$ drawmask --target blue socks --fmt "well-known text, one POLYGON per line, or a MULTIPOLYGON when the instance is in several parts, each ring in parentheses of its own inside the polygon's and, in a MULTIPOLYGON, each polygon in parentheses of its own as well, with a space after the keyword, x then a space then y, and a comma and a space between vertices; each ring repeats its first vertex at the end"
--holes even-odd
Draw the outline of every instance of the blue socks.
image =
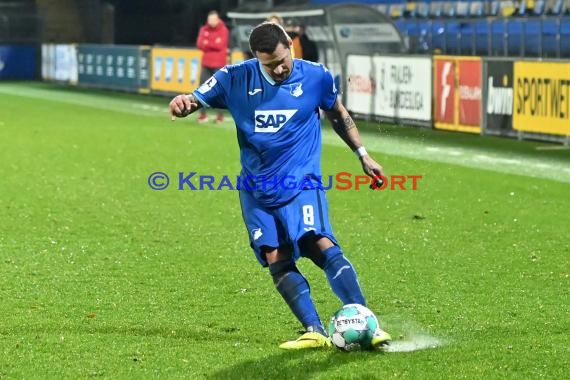
POLYGON ((311 297, 309 285, 305 278, 299 271, 294 262, 290 260, 281 260, 269 265, 269 270, 277 289, 292 311, 297 318, 308 331, 314 331, 322 333, 326 335, 311 297))
MULTIPOLYGON (((282 260, 269 265, 269 270, 277 289, 290 308, 293 313, 307 331, 314 331, 327 335, 323 327, 311 297, 309 284, 292 260, 282 260)), ((323 260, 317 264, 323 269, 333 291, 344 304, 356 303, 366 306, 366 302, 359 284, 356 272, 349 260, 344 256, 340 247, 335 245, 322 252, 323 260)))
POLYGON ((366 302, 359 284, 356 272, 353 266, 343 254, 340 248, 335 245, 322 252, 326 258, 322 267, 325 272, 330 285, 333 291, 339 298, 343 304, 357 303, 366 306, 366 302))

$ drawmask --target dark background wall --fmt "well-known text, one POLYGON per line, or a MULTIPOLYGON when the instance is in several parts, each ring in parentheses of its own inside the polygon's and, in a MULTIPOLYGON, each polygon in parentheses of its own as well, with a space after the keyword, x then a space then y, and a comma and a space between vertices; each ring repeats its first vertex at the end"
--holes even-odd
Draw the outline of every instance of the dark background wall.
POLYGON ((225 21, 227 12, 238 9, 250 11, 269 11, 275 6, 304 4, 310 0, 0 0, 0 42, 15 43, 25 42, 30 43, 44 42, 59 43, 103 43, 184 46, 194 46, 199 29, 204 24, 209 10, 218 10, 225 21))
POLYGON ((156 44, 179 45, 194 45, 200 26, 203 25, 210 10, 219 10, 223 16, 238 5, 238 0, 164 0, 160 1, 152 0, 110 0, 109 2, 115 6, 115 42, 119 44, 156 44))

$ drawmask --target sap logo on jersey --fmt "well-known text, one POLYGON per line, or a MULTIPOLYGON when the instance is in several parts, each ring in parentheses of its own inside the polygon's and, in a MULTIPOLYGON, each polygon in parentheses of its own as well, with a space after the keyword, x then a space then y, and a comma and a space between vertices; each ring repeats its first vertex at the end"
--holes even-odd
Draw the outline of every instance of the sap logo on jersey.
POLYGON ((268 133, 274 133, 280 130, 291 118, 298 110, 255 110, 255 132, 268 133))

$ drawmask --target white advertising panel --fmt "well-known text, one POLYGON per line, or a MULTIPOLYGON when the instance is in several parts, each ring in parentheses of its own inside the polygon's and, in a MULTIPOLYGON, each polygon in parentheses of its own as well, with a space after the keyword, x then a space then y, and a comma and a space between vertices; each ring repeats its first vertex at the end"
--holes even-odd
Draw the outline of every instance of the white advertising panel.
POLYGON ((394 42, 399 43, 401 40, 396 28, 392 24, 384 23, 386 24, 372 23, 364 23, 362 24, 338 24, 334 25, 335 32, 339 43, 347 42, 350 43, 360 43, 364 42, 368 43, 383 42, 394 42))
POLYGON ((398 119, 425 121, 431 121, 432 100, 431 98, 432 88, 431 58, 427 57, 400 57, 364 56, 350 55, 347 60, 347 107, 350 111, 362 114, 398 119))
POLYGON ((77 83, 78 76, 78 72, 77 53, 75 45, 65 45, 61 44, 55 46, 55 60, 56 64, 55 75, 55 79, 59 81, 68 81, 72 83, 77 83))
POLYGON ((73 83, 73 84, 77 83, 78 75, 77 50, 75 45, 67 44, 42 44, 42 78, 45 80, 54 80, 73 83))
POLYGON ((54 62, 55 58, 55 45, 51 44, 42 44, 42 77, 43 80, 55 80, 55 64, 54 62))

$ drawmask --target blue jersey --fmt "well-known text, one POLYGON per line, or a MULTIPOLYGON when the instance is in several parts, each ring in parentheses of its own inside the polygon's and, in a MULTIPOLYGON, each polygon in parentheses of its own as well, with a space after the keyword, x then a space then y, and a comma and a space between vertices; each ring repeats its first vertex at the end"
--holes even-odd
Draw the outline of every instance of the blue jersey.
POLYGON ((330 110, 336 101, 337 93, 332 75, 323 65, 297 59, 293 59, 293 68, 288 78, 280 83, 275 83, 265 72, 256 59, 252 59, 239 64, 224 67, 197 89, 193 94, 204 107, 226 108, 231 112, 236 124, 242 169, 241 178, 247 178, 255 182, 247 185, 247 190, 261 204, 268 207, 279 206, 290 200, 301 191, 300 186, 291 186, 301 183, 305 177, 320 178, 321 131, 318 108, 330 110))

